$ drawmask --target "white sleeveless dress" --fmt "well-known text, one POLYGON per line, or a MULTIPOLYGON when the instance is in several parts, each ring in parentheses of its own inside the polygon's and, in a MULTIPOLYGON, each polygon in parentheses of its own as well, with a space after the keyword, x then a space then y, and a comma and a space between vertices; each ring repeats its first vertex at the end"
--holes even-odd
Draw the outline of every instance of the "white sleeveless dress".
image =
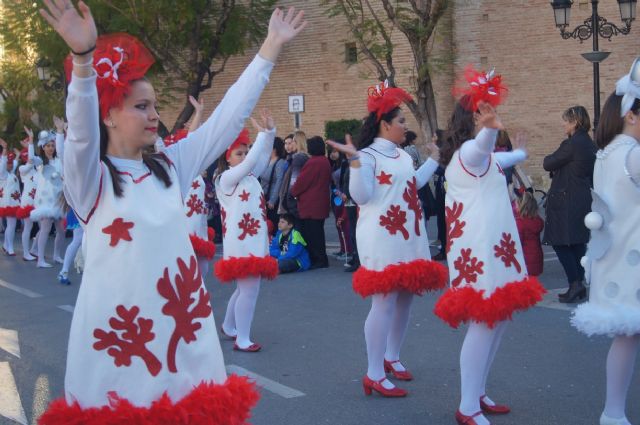
POLYGON ((387 293, 395 291, 406 291, 420 295, 427 291, 442 289, 446 284, 447 270, 440 264, 430 260, 429 244, 424 221, 422 205, 418 197, 416 177, 411 157, 401 149, 396 149, 394 156, 386 156, 371 146, 360 150, 360 155, 370 155, 374 160, 375 183, 371 199, 360 207, 356 230, 358 255, 362 266, 354 273, 352 285, 355 292, 364 297, 380 293, 387 293))
POLYGON ((594 196, 593 211, 604 219, 601 228, 593 228, 587 254, 583 261, 588 279, 591 283, 588 302, 580 305, 575 309, 571 322, 580 331, 588 335, 624 335, 631 336, 640 333, 640 213, 637 209, 640 205, 640 184, 634 183, 627 173, 626 161, 630 152, 635 149, 640 149, 637 141, 630 136, 618 135, 604 150, 598 151, 594 169, 594 196), (602 200, 601 204, 595 200, 596 196, 602 200))
POLYGON ((257 276, 273 280, 278 274, 278 267, 277 260, 269 256, 266 208, 266 201, 260 184, 254 175, 248 175, 242 178, 231 193, 225 193, 220 185, 221 175, 215 180, 216 192, 221 208, 223 247, 223 259, 216 262, 214 272, 217 278, 224 283, 252 276, 257 276))
MULTIPOLYGON (((3 181, 2 188, 0 195, 0 217, 15 217, 20 206, 20 201, 21 195, 19 182, 15 173, 16 169, 17 159, 15 159, 11 170, 7 170, 6 179, 3 181)), ((6 156, 2 158, 5 163, 5 168, 7 159, 6 156)))
POLYGON ((487 169, 480 175, 474 175, 463 166, 458 149, 444 173, 448 184, 445 203, 447 227, 447 254, 449 266, 450 287, 436 303, 435 314, 454 328, 461 323, 470 321, 486 323, 491 328, 497 323, 509 319, 515 311, 525 310, 542 300, 545 290, 536 278, 527 276, 525 264, 518 232, 502 170, 492 154, 487 169))

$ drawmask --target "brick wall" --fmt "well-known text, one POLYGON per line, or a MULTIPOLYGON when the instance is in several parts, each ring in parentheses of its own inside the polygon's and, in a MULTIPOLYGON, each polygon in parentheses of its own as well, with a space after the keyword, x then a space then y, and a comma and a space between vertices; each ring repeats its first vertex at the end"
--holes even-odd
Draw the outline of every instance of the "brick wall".
MULTIPOLYGON (((440 69, 434 77, 439 127, 445 127, 452 104, 451 87, 455 78, 468 62, 484 67, 495 67, 503 76, 510 89, 508 100, 499 110, 510 133, 524 131, 529 135, 531 156, 526 165, 528 173, 540 182, 545 174, 541 167, 543 157, 554 150, 563 138, 561 122, 561 112, 574 104, 584 105, 593 114, 593 89, 592 66, 579 55, 592 50, 590 41, 581 44, 574 40, 562 40, 554 24, 552 9, 547 0, 454 0, 447 16, 442 19, 440 30, 435 39, 434 54, 452 54, 453 62, 450 68, 440 69)), ((366 114, 366 89, 375 82, 375 71, 361 56, 358 64, 350 66, 345 65, 344 43, 351 40, 347 25, 341 17, 328 18, 318 1, 287 0, 279 3, 281 7, 295 6, 304 8, 309 25, 297 40, 286 47, 281 56, 258 106, 269 108, 274 114, 280 136, 293 130, 293 116, 288 113, 288 94, 305 94, 305 111, 302 115, 302 129, 309 135, 323 135, 325 122, 329 120, 361 118, 366 114)), ((620 76, 627 72, 633 58, 640 55, 639 23, 635 22, 631 35, 614 37, 611 42, 601 40, 599 49, 613 52, 601 66, 602 104, 620 76)), ((202 95, 210 112, 257 52, 256 48, 229 60, 225 72, 216 77, 213 88, 202 95)), ((398 73, 397 84, 408 88, 413 71, 412 57, 408 44, 397 30, 393 35, 396 46, 394 59, 398 73)), ((573 5, 571 28, 585 20, 592 13, 588 0, 576 0, 573 5)), ((600 15, 620 25, 617 1, 603 0, 600 4, 600 15)), ((178 100, 164 109, 162 118, 171 124, 179 110, 182 99, 178 100)), ((407 109, 411 129, 419 128, 407 109)))

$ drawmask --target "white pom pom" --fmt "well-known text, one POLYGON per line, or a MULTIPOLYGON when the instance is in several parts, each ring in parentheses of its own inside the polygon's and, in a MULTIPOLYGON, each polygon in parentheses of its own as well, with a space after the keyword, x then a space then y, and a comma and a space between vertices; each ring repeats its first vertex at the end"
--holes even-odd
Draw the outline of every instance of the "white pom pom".
POLYGON ((596 212, 592 211, 586 215, 584 220, 585 226, 591 230, 596 230, 601 229, 604 223, 604 221, 602 215, 596 212))
POLYGON ((60 175, 59 173, 55 172, 53 172, 51 176, 52 176, 53 179, 57 179, 60 175))
POLYGON ((586 269, 589 262, 589 258, 587 256, 583 256, 580 261, 581 266, 586 269))

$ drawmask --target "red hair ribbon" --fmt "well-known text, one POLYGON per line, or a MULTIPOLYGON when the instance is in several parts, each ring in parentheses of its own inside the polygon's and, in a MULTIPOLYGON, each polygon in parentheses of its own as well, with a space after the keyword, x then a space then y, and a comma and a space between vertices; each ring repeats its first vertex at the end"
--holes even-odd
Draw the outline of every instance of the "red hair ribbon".
POLYGON ((385 82, 368 88, 368 97, 367 108, 370 113, 376 113, 377 120, 379 121, 383 115, 396 108, 404 102, 408 102, 412 100, 412 97, 403 89, 395 87, 389 87, 388 83, 385 79, 385 82))
MULTIPOLYGON (((110 108, 120 107, 125 97, 130 91, 130 83, 144 77, 148 70, 154 62, 154 58, 147 48, 136 38, 128 34, 122 33, 114 33, 98 37, 95 51, 93 55, 94 67, 98 77, 96 83, 99 100, 101 119, 105 118, 110 108)), ((65 69, 67 81, 71 80, 72 64, 72 58, 71 54, 65 59, 65 69)))
POLYGON ((238 148, 240 145, 244 145, 248 146, 251 142, 248 129, 244 128, 240 133, 236 139, 230 146, 227 150, 225 154, 225 159, 228 161, 233 150, 238 148))
POLYGON ((462 105, 465 109, 472 111, 476 111, 480 102, 486 102, 495 108, 505 100, 508 89, 502 82, 502 76, 495 73, 495 69, 489 72, 479 71, 469 64, 465 69, 464 77, 465 83, 458 87, 454 88, 454 96, 459 96, 465 99, 462 105))

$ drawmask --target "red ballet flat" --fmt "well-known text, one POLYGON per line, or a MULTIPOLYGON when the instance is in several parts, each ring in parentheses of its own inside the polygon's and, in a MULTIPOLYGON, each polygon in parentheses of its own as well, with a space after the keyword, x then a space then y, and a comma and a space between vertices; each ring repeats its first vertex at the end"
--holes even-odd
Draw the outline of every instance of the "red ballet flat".
POLYGON ((413 376, 408 370, 402 371, 398 371, 394 369, 393 364, 401 362, 399 360, 393 361, 387 361, 385 358, 384 363, 384 369, 385 373, 391 373, 396 379, 405 381, 409 381, 413 380, 413 376))
POLYGON ((480 396, 480 405, 483 412, 487 414, 507 414, 511 411, 509 407, 505 405, 500 405, 496 404, 492 406, 488 404, 483 400, 487 395, 480 396))
POLYGON ((223 327, 221 325, 220 330, 221 334, 227 338, 227 339, 234 340, 234 342, 237 338, 237 336, 233 336, 228 334, 225 332, 223 327))
POLYGON ((479 411, 472 415, 468 416, 467 416, 463 414, 458 410, 457 412, 456 410, 455 418, 458 424, 459 425, 478 425, 474 418, 483 414, 483 412, 479 411))
POLYGON ((257 352, 261 350, 262 346, 258 343, 254 343, 248 347, 244 348, 239 347, 235 342, 234 344, 234 348, 232 348, 236 351, 247 352, 257 352))
POLYGON ((386 379, 385 377, 378 381, 374 381, 365 375, 362 382, 365 395, 371 395, 374 390, 384 397, 404 397, 409 393, 405 390, 397 387, 390 389, 385 388, 382 384, 386 379))

